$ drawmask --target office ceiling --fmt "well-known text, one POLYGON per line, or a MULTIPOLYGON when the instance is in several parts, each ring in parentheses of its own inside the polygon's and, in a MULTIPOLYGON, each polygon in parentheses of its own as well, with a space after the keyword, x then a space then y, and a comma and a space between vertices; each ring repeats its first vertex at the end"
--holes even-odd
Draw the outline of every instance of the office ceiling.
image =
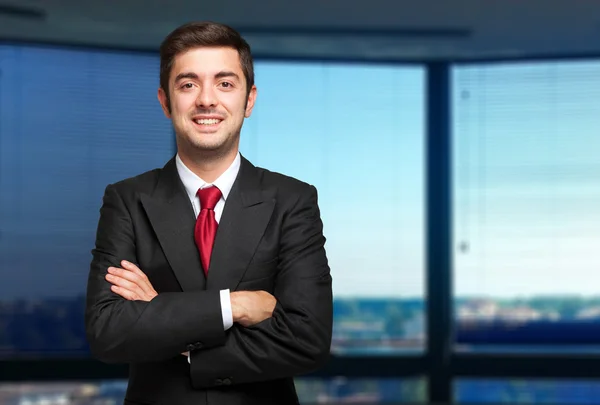
POLYGON ((312 0, 293 1, 257 0, 249 2, 237 0, 224 0, 209 2, 180 0, 0 0, 0 39, 64 43, 124 48, 156 50, 163 37, 179 24, 193 20, 213 20, 229 24, 241 31, 249 41, 255 55, 273 57, 417 61, 428 59, 462 59, 517 58, 532 56, 600 55, 600 1, 588 0, 312 0))

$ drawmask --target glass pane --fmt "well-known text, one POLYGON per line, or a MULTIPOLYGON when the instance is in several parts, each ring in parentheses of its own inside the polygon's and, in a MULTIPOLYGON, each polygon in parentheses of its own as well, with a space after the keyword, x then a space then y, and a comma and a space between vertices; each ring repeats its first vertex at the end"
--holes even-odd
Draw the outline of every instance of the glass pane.
POLYGON ((466 404, 470 403, 477 404, 544 404, 571 405, 580 404, 593 405, 600 404, 600 381, 592 380, 550 380, 496 379, 462 379, 455 382, 454 387, 454 398, 457 403, 466 404))
POLYGON ((256 68, 259 91, 255 111, 243 130, 241 150, 255 164, 296 177, 317 186, 327 242, 327 249, 334 281, 335 317, 333 351, 338 354, 382 354, 412 352, 422 349, 424 341, 424 211, 423 191, 424 181, 424 72, 422 68, 314 63, 284 63, 258 62, 256 68))
POLYGON ((600 63, 587 61, 475 66, 461 66, 453 70, 454 192, 454 215, 456 316, 458 323, 457 339, 462 349, 498 350, 509 349, 542 350, 595 350, 600 340, 600 292, 593 280, 600 265, 600 234, 597 230, 600 223, 600 153, 600 103, 600 63))
MULTIPOLYGON (((325 404, 356 403, 364 404, 425 403, 426 389, 425 379, 421 378, 397 379, 356 379, 335 378, 331 379, 298 379, 295 384, 301 404, 325 404)), ((0 384, 0 405, 35 405, 39 404, 54 405, 113 405, 122 404, 124 399, 127 385, 126 381, 105 381, 101 382, 27 383, 0 384)))
POLYGON ((0 283, 0 357, 35 356, 88 356, 83 324, 84 296, 101 200, 107 184, 162 165, 175 152, 171 124, 163 115, 156 98, 158 67, 158 57, 115 52, 75 50, 46 47, 0 45, 0 250, 0 274, 4 282, 0 283))
MULTIPOLYGON (((0 184, 4 192, 0 194, 0 272, 12 281, 1 286, 3 330, 0 334, 0 357, 88 355, 82 321, 84 293, 100 203, 105 185, 165 164, 175 151, 170 123, 163 115, 155 96, 158 83, 158 59, 154 56, 113 52, 8 45, 0 47, 0 184)), ((318 64, 282 64, 257 62, 256 69, 259 98, 254 115, 244 126, 241 150, 253 163, 300 178, 318 187, 334 280, 335 300, 334 353, 404 353, 422 349, 424 340, 423 197, 423 119, 424 77, 422 68, 318 64), (388 84, 383 90, 371 84, 376 80, 388 84)))

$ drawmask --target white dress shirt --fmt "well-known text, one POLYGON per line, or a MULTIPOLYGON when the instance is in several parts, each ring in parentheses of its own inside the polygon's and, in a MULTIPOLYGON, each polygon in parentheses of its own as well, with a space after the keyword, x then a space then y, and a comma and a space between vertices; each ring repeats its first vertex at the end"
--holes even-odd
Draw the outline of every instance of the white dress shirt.
MULTIPOLYGON (((219 223, 226 200, 230 192, 239 171, 241 160, 239 151, 235 159, 227 170, 217 179, 212 183, 207 183, 185 166, 177 153, 176 159, 176 165, 178 173, 193 206, 194 211, 196 218, 201 210, 199 198, 197 196, 198 189, 209 187, 213 185, 220 189, 222 196, 214 207, 216 221, 219 223)), ((220 290, 220 299, 221 303, 223 324, 225 330, 229 329, 233 324, 231 303, 230 298, 230 290, 220 290)), ((211 271, 219 271, 219 269, 215 269, 211 271)), ((203 271, 199 268, 198 271, 203 271)))

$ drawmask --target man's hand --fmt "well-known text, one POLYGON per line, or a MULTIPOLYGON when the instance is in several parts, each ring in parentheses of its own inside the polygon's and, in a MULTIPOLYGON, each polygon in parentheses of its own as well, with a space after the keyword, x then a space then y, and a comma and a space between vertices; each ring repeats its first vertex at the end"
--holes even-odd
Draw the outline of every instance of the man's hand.
POLYGON ((230 293, 233 321, 238 323, 245 327, 254 325, 272 316, 276 303, 276 299, 270 294, 264 291, 239 291, 230 293))
POLYGON ((158 295, 149 281, 147 277, 138 267, 131 263, 126 261, 121 261, 122 268, 108 267, 108 273, 106 276, 106 280, 113 284, 110 289, 117 294, 128 300, 133 300, 150 301, 158 295))

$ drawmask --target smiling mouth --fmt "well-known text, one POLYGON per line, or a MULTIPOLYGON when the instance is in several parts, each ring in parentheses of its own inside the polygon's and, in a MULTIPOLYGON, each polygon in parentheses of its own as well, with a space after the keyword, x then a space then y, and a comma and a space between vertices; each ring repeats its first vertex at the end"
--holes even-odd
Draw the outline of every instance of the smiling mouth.
POLYGON ((219 124, 222 120, 220 119, 195 119, 194 122, 199 125, 205 125, 207 126, 219 124))

